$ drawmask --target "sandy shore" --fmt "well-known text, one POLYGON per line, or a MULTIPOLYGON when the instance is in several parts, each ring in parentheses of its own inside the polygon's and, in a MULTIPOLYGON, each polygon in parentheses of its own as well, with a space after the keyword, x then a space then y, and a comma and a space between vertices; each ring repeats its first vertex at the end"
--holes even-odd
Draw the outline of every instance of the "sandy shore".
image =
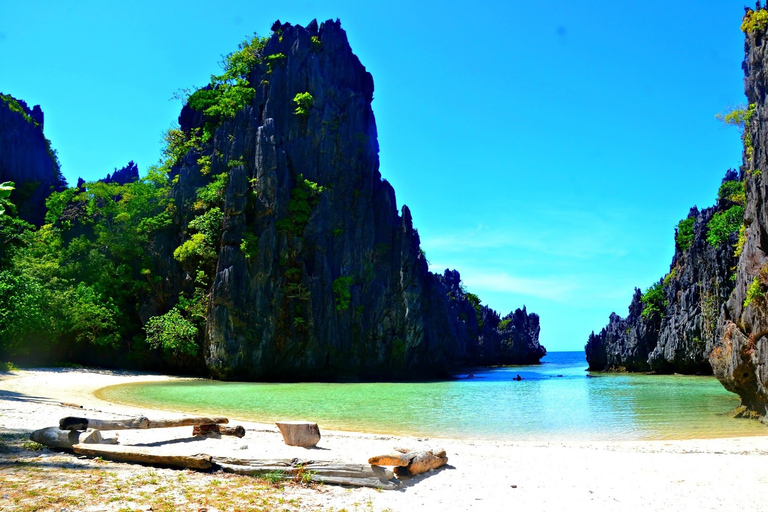
MULTIPOLYGON (((244 438, 201 439, 191 438, 191 428, 119 432, 121 444, 144 444, 173 439, 172 450, 256 458, 306 458, 363 463, 371 456, 390 452, 394 446, 413 448, 445 448, 450 461, 447 467, 403 481, 402 489, 392 491, 324 486, 318 489, 289 488, 279 491, 302 501, 296 510, 382 510, 405 511, 419 509, 447 511, 486 510, 606 510, 682 511, 731 510, 745 506, 752 508, 768 501, 768 437, 674 441, 610 442, 507 442, 412 438, 322 430, 322 442, 313 450, 285 446, 275 426, 231 420, 232 424, 242 424, 248 432, 244 438)), ((56 424, 62 416, 118 417, 122 416, 179 417, 178 413, 143 410, 102 401, 92 394, 101 387, 144 380, 167 380, 168 376, 78 369, 38 369, 0 373, 0 433, 22 433, 56 424)), ((134 471, 134 465, 119 465, 126 471, 134 471)), ((0 499, 0 509, 10 509, 0 499)), ((6 468, 0 463, 0 476, 6 468)), ((99 510, 113 510, 106 505, 99 510)))

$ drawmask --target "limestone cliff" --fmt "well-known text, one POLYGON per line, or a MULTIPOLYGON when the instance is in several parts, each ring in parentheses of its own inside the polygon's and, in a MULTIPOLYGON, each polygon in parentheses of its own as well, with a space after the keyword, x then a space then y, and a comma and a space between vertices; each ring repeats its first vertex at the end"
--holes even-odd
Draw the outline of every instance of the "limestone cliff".
POLYGON ((701 211, 694 207, 676 229, 676 247, 669 273, 652 288, 658 292, 644 295, 636 288, 626 319, 612 313, 608 324, 599 334, 591 333, 585 349, 590 370, 654 371, 660 373, 708 374, 712 371, 707 359, 718 340, 720 331, 717 324, 720 309, 734 287, 733 268, 736 263, 734 252, 743 199, 739 177, 735 171, 729 171, 723 180, 716 205, 701 211), (737 228, 729 227, 717 237, 718 221, 732 214, 738 215, 737 228))
MULTIPOLYGON (((258 61, 246 80, 256 91, 245 107, 216 126, 212 136, 181 157, 171 173, 178 180, 173 192, 181 228, 177 239, 166 240, 170 252, 174 246, 192 248, 205 217, 220 208, 222 216, 216 223, 215 259, 210 265, 201 258, 167 262, 168 281, 191 294, 211 270, 205 332, 205 359, 212 375, 228 379, 365 379, 445 376, 460 365, 537 362, 546 352, 538 343, 538 317, 520 309, 503 320, 497 314, 470 300, 458 285, 459 273, 430 274, 407 206, 398 212, 393 188, 380 176, 376 124, 371 107, 373 79, 352 51, 338 21, 303 26, 275 23, 272 36, 255 52, 258 61), (201 191, 218 183, 223 187, 220 203, 201 214, 201 191)), ((183 137, 203 131, 212 118, 187 104, 178 119, 183 137)))
POLYGON ((19 217, 38 226, 42 224, 45 213, 45 200, 51 192, 63 190, 67 183, 61 174, 57 158, 43 132, 44 116, 41 108, 37 105, 30 109, 25 102, 9 95, 0 93, 0 182, 13 181, 16 188, 11 199, 18 209, 19 217))
POLYGON ((745 90, 748 103, 745 119, 744 133, 743 170, 746 178, 745 241, 738 262, 735 286, 719 318, 718 329, 722 334, 720 342, 709 358, 715 374, 727 389, 739 395, 746 414, 765 418, 768 413, 768 327, 768 301, 766 297, 768 285, 768 182, 763 172, 768 169, 768 105, 766 101, 768 58, 768 43, 766 29, 768 25, 768 12, 758 4, 756 10, 747 10, 742 27, 745 33, 745 59, 743 63, 745 90))

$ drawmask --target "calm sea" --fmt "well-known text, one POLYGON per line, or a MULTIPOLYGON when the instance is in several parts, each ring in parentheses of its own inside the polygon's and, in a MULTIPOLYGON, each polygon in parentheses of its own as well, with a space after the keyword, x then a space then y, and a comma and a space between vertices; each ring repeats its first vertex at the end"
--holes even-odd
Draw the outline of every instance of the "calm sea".
POLYGON ((584 352, 555 352, 548 355, 541 365, 477 369, 469 379, 466 373, 454 381, 420 383, 297 383, 289 384, 192 381, 112 386, 98 391, 100 398, 115 402, 263 422, 279 420, 315 420, 322 428, 433 437, 522 440, 612 440, 701 438, 767 435, 768 427, 754 421, 728 418, 727 413, 740 404, 737 396, 726 391, 714 377, 637 375, 587 372, 584 352))

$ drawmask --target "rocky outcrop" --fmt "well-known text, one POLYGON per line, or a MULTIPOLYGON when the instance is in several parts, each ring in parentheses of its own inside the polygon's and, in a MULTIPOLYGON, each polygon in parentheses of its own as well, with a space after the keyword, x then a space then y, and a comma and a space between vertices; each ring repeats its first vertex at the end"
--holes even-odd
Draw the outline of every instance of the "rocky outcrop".
POLYGON ((717 323, 721 308, 734 287, 733 270, 735 264, 734 247, 739 235, 734 231, 714 243, 710 233, 715 215, 722 216, 743 200, 721 193, 725 190, 740 188, 739 174, 729 170, 723 181, 717 204, 701 211, 694 207, 678 229, 686 229, 685 235, 676 230, 676 249, 668 275, 653 287, 660 289, 655 305, 649 296, 644 302, 641 290, 636 289, 626 319, 612 313, 608 325, 598 334, 592 333, 584 350, 591 370, 653 371, 663 373, 708 374, 712 372, 708 359, 722 332, 717 323))
MULTIPOLYGON (((131 160, 127 165, 120 169, 115 169, 113 173, 108 175, 101 181, 104 183, 112 183, 120 185, 124 185, 135 182, 139 180, 139 172, 137 164, 131 160)), ((80 180, 77 185, 81 186, 80 180)))
POLYGON ((57 158, 43 132, 44 116, 40 106, 34 106, 31 110, 25 102, 8 95, 0 93, 0 182, 11 181, 15 183, 15 190, 10 199, 16 205, 19 217, 35 225, 42 225, 45 214, 45 201, 52 191, 60 191, 66 188, 66 182, 61 174, 57 158))
MULTIPOLYGON (((252 102, 216 128, 212 138, 184 156, 172 171, 178 182, 173 191, 181 228, 175 246, 191 240, 190 220, 196 215, 195 204, 200 188, 211 184, 214 176, 226 175, 222 202, 223 222, 215 259, 205 330, 205 357, 210 373, 221 379, 374 379, 443 377, 461 365, 536 362, 546 352, 538 343, 538 317, 521 309, 502 319, 494 312, 471 301, 458 285, 459 273, 448 272, 442 277, 430 273, 408 207, 398 212, 393 188, 380 176, 376 125, 372 109, 373 79, 351 50, 338 20, 302 27, 276 22, 273 34, 258 51, 258 62, 247 80, 255 90, 252 102)), ((185 261, 180 268, 169 260, 167 267, 177 288, 191 290, 200 266, 185 261)), ((185 135, 204 128, 207 118, 187 104, 178 119, 185 135)))
POLYGON ((747 10, 742 28, 745 32, 745 58, 743 65, 745 76, 745 93, 749 104, 744 133, 743 170, 746 178, 745 241, 738 263, 735 286, 719 318, 718 329, 722 334, 719 344, 711 353, 709 359, 715 374, 726 389, 740 395, 745 413, 765 419, 768 414, 768 324, 768 231, 768 181, 765 176, 768 165, 768 105, 766 101, 768 58, 768 41, 765 24, 759 20, 768 16, 768 12, 758 4, 756 11, 747 10))
POLYGON ((481 304, 478 298, 464 289, 459 272, 446 269, 443 275, 437 278, 444 289, 448 298, 449 315, 457 332, 453 333, 457 338, 469 340, 463 359, 472 365, 495 365, 536 364, 548 353, 538 342, 540 329, 539 318, 535 313, 528 314, 525 306, 501 318, 497 312, 481 304))

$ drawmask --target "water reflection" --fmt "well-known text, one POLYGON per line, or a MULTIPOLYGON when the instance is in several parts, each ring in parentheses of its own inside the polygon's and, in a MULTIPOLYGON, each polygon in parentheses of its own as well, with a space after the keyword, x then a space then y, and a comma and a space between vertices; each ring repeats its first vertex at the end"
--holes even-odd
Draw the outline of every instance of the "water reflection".
POLYGON ((107 400, 269 422, 281 419, 312 419, 325 428, 430 436, 497 439, 535 440, 672 438, 764 435, 767 428, 756 422, 733 420, 722 415, 738 404, 738 398, 724 390, 714 378, 587 373, 582 353, 554 353, 539 366, 473 369, 474 378, 443 382, 415 383, 304 383, 293 384, 227 383, 204 381, 125 385, 103 389, 99 394, 107 400))

